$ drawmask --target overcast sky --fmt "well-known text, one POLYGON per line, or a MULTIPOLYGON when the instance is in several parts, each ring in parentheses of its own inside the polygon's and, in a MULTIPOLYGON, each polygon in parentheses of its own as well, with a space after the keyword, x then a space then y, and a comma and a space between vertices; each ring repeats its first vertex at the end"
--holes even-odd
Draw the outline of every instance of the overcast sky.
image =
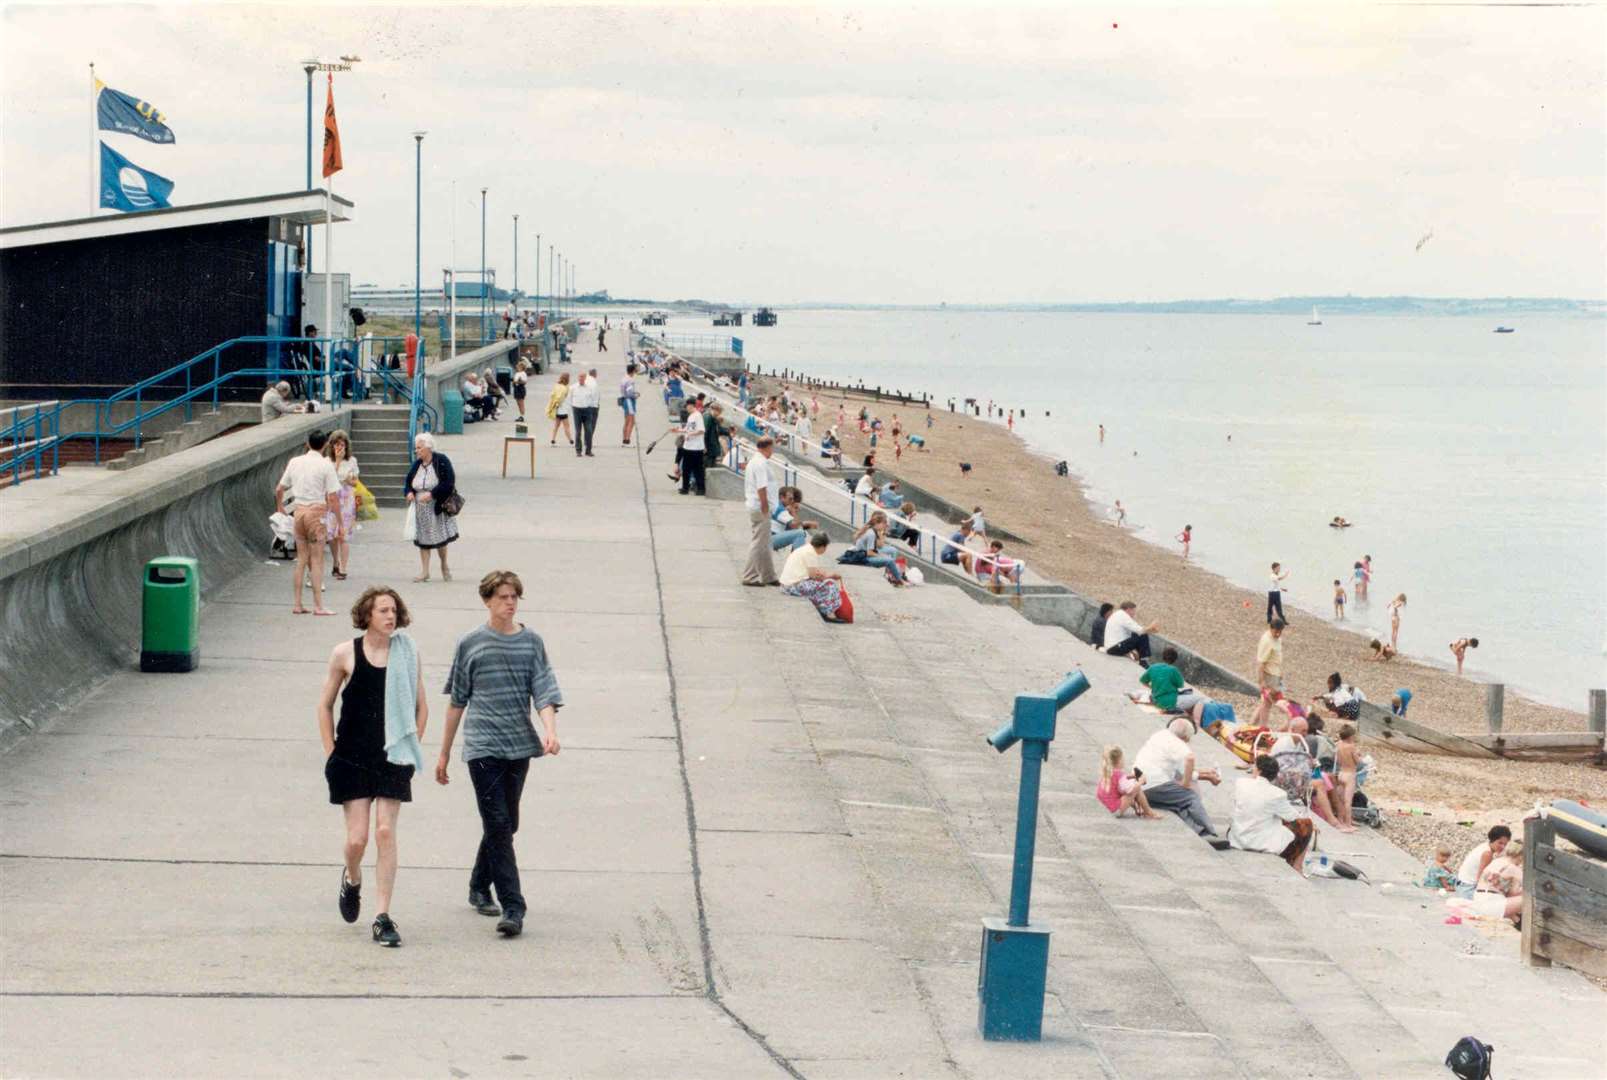
POLYGON ((413 283, 413 129, 424 128, 424 282, 452 260, 452 181, 456 181, 456 264, 479 266, 479 187, 489 187, 488 261, 511 283, 513 214, 520 214, 520 286, 534 287, 537 231, 576 262, 579 287, 654 298, 700 297, 760 302, 843 300, 902 303, 1262 297, 1299 293, 1607 297, 1607 147, 1603 8, 1470 7, 1078 8, 690 8, 99 6, 6 4, 1 25, 4 224, 84 216, 90 199, 89 61, 109 85, 150 101, 166 114, 178 144, 163 147, 108 133, 105 140, 137 163, 177 181, 177 205, 280 192, 305 186, 305 79, 298 60, 353 52, 364 59, 335 89, 346 166, 334 188, 357 203, 357 222, 337 227, 335 269, 384 286, 413 283))

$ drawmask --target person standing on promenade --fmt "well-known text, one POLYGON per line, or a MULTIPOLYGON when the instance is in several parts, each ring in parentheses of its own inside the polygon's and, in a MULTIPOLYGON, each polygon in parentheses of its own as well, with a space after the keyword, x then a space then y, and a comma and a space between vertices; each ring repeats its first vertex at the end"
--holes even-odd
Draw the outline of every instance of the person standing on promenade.
POLYGON ((413 542, 420 552, 421 570, 414 582, 430 581, 430 551, 437 553, 442 579, 449 582, 451 577, 448 561, 448 545, 460 536, 455 513, 447 513, 443 507, 456 493, 455 470, 446 455, 436 452, 433 435, 421 431, 415 438, 415 458, 404 481, 404 496, 410 504, 409 511, 414 517, 413 542))
POLYGON ((329 535, 329 547, 333 564, 332 575, 339 580, 345 580, 348 576, 350 553, 350 538, 355 529, 357 505, 355 486, 359 475, 359 465, 351 453, 349 435, 343 430, 338 430, 331 434, 325 444, 324 453, 333 465, 341 485, 338 496, 340 512, 326 516, 326 529, 329 535))
POLYGON ((1283 648, 1281 637, 1285 629, 1285 623, 1280 619, 1273 619, 1259 641, 1257 649, 1257 682, 1260 689, 1260 698, 1252 720, 1252 726, 1265 726, 1272 704, 1283 698, 1284 688, 1282 674, 1283 648))
POLYGON ((606 339, 607 327, 598 327, 597 347, 599 352, 604 352, 608 351, 606 344, 606 339))
POLYGON ((1452 642, 1449 647, 1456 661, 1456 672, 1458 676, 1462 676, 1465 653, 1468 648, 1476 648, 1480 645, 1477 637, 1464 637, 1452 642))
POLYGON ((361 636, 333 648, 316 714, 319 732, 326 756, 325 775, 331 803, 343 808, 346 839, 338 909, 346 923, 356 922, 360 912, 361 869, 371 825, 376 844, 377 914, 372 927, 373 942, 394 948, 402 944, 398 929, 389 914, 398 865, 396 831, 401 803, 411 801, 411 778, 423 765, 420 743, 427 725, 428 709, 416 647, 404 629, 410 622, 409 611, 395 589, 371 586, 359 596, 350 615, 361 636), (337 694, 341 702, 338 727, 333 713, 337 694))
POLYGON ((561 428, 566 436, 566 440, 575 443, 571 432, 569 414, 570 406, 569 401, 571 390, 569 373, 565 372, 560 374, 550 394, 546 410, 546 416, 554 422, 550 436, 550 445, 556 445, 556 436, 561 428))
POLYGON ((580 376, 579 382, 571 393, 571 407, 574 414, 576 456, 593 456, 593 440, 599 413, 600 399, 600 385, 596 368, 592 368, 580 376))
POLYGON ((779 579, 774 567, 770 539, 771 494, 773 487, 769 462, 773 452, 773 438, 764 435, 756 442, 757 454, 748 461, 744 479, 745 505, 749 516, 751 531, 750 547, 743 575, 743 584, 747 586, 779 586, 779 579))
POLYGON ((1175 539, 1182 544, 1182 556, 1186 561, 1189 557, 1192 535, 1192 524, 1186 524, 1182 532, 1175 539))
POLYGON ((451 749, 461 722, 464 735, 462 756, 474 787, 483 833, 469 882, 468 903, 485 916, 501 915, 495 930, 509 939, 520 934, 527 907, 522 891, 513 840, 519 826, 520 803, 531 759, 560 753, 556 717, 564 702, 541 637, 515 619, 524 586, 513 571, 496 570, 483 577, 477 590, 488 611, 488 622, 465 635, 457 645, 444 691, 450 698, 436 771, 437 783, 447 785, 451 749), (530 718, 533 705, 543 729, 538 734, 530 718))
POLYGON ((1391 630, 1390 646, 1398 653, 1398 637, 1402 610, 1407 603, 1406 594, 1402 593, 1387 604, 1387 610, 1390 616, 1391 630))
POLYGON ((680 452, 680 494, 685 495, 691 490, 701 496, 706 494, 705 452, 705 438, 706 426, 703 414, 703 398, 700 394, 692 403, 692 407, 679 431, 683 440, 680 452))
POLYGON ((1282 604, 1283 582, 1288 578, 1288 571, 1282 570, 1280 562, 1272 562, 1271 567, 1267 605, 1266 621, 1270 624, 1275 614, 1278 619, 1287 623, 1282 604))
POLYGON ((521 359, 518 363, 512 379, 513 394, 518 412, 518 416, 521 421, 526 420, 526 402, 528 387, 528 379, 529 365, 528 361, 521 359))
POLYGON ((285 513, 285 497, 288 492, 292 497, 296 558, 293 570, 293 614, 307 614, 303 604, 304 579, 310 568, 315 615, 331 616, 336 613, 323 607, 323 570, 324 548, 327 537, 327 515, 340 515, 339 493, 341 484, 334 465, 322 453, 327 437, 323 432, 315 431, 308 434, 305 452, 288 463, 276 488, 276 510, 285 513))
POLYGON ((629 446, 635 428, 639 391, 634 380, 637 369, 635 362, 628 362, 620 386, 620 393, 618 401, 623 413, 622 445, 629 446))

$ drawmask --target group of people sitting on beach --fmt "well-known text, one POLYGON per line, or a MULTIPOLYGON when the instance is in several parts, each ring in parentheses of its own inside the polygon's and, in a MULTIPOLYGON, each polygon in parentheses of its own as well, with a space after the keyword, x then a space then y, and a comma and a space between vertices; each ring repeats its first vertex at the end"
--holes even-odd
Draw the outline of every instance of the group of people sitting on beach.
POLYGON ((1455 912, 1480 917, 1501 917, 1520 924, 1523 896, 1523 843, 1514 839, 1511 829, 1505 825, 1497 825, 1488 830, 1487 839, 1469 850, 1455 871, 1451 871, 1452 847, 1442 844, 1436 849, 1436 862, 1427 868, 1422 885, 1451 895, 1447 902, 1455 912))

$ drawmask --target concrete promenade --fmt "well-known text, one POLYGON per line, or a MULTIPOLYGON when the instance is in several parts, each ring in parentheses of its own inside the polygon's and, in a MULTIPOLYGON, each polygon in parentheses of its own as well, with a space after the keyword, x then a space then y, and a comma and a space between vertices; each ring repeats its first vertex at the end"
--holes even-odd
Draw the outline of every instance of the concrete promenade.
MULTIPOLYGON (((1323 840, 1368 870, 1375 884, 1301 880, 1273 857, 1215 853, 1175 821, 1113 820, 1092 797, 1100 746, 1120 741, 1131 756, 1158 721, 1122 699, 1138 669, 946 586, 894 591, 869 570, 847 570, 860 620, 852 628, 824 625, 806 602, 738 584, 748 525, 740 503, 678 496, 664 475, 674 456, 669 438, 650 457, 619 444, 620 333, 600 358, 583 332, 572 371, 602 361, 603 407, 595 459, 547 445, 543 408, 552 373, 530 385, 537 479, 517 446, 500 477, 506 419, 441 439, 467 499, 450 582, 410 583, 418 562, 394 512, 359 533, 350 578, 326 601, 342 613, 365 584, 395 584, 411 607, 432 704, 426 759, 438 753, 444 673, 456 638, 485 619, 474 584, 490 568, 516 569, 528 587, 520 618, 544 636, 566 698, 558 757, 533 764, 517 844, 530 910, 523 938, 505 942, 465 901, 479 825, 465 766, 454 759, 449 788, 417 776, 398 830, 402 866, 392 909, 406 943, 397 951, 372 945, 372 851, 360 921, 348 927, 335 912, 342 827, 325 787, 313 709, 330 647, 357 634, 346 619, 291 616, 287 566, 259 564, 204 610, 202 668, 185 676, 115 675, 78 709, 0 759, 0 1076, 702 1077, 1433 1077, 1454 1040, 1471 1032, 1496 1045, 1500 1077, 1599 1077, 1605 998, 1572 972, 1520 968, 1514 945, 1443 924, 1439 902, 1404 886, 1421 869, 1375 834, 1323 840), (1095 688, 1067 710, 1047 768, 1033 916, 1055 928, 1043 1044, 983 1044, 975 1031, 980 917, 1005 911, 1019 759, 982 743, 1020 691, 1043 691, 1079 663, 1095 688)), ((664 431, 663 411, 642 379, 644 436, 664 431)), ((1231 771, 1228 753, 1196 743, 1203 762, 1231 771)), ((1208 795, 1224 826, 1232 783, 1208 795)))

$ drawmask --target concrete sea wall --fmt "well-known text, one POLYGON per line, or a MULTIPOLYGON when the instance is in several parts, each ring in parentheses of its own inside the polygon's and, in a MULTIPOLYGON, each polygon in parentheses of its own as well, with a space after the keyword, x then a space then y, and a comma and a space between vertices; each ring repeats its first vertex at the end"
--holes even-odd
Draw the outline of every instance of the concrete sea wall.
POLYGON ((38 480, 0 496, 0 657, 0 749, 39 727, 89 693, 106 675, 138 666, 141 631, 141 579, 144 562, 159 555, 186 555, 200 560, 203 601, 267 555, 271 537, 266 519, 273 509, 273 488, 286 462, 314 429, 330 430, 342 424, 343 413, 284 418, 218 442, 205 444, 128 472, 111 473, 89 485, 70 487, 60 480, 38 480), (31 490, 33 497, 25 503, 19 493, 31 490))

